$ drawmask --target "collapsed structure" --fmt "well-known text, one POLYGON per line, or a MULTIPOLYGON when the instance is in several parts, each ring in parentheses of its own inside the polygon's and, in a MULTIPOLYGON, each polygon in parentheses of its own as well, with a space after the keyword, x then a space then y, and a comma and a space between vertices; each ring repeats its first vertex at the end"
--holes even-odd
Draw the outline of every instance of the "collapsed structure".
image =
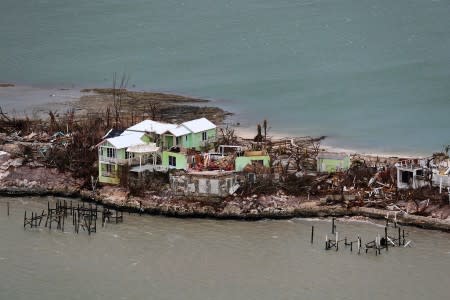
MULTIPOLYGON (((348 206, 365 205, 385 208, 390 206, 395 197, 409 201, 411 194, 398 194, 399 191, 419 189, 428 186, 440 187, 440 193, 450 185, 450 171, 448 159, 427 158, 421 159, 382 158, 324 151, 320 146, 321 138, 302 137, 304 138, 262 139, 224 138, 224 129, 220 129, 222 136, 217 136, 217 127, 207 119, 203 118, 177 124, 170 124, 147 120, 141 122, 128 128, 122 132, 110 131, 98 145, 99 161, 99 182, 118 185, 123 179, 125 173, 134 174, 135 182, 144 181, 143 178, 156 172, 168 174, 162 186, 168 185, 171 195, 197 200, 223 198, 233 195, 271 194, 281 190, 292 195, 303 195, 319 197, 326 203, 343 202, 348 206)), ((147 191, 148 187, 143 186, 143 192, 147 191)), ((441 196, 434 196, 437 200, 441 196)))

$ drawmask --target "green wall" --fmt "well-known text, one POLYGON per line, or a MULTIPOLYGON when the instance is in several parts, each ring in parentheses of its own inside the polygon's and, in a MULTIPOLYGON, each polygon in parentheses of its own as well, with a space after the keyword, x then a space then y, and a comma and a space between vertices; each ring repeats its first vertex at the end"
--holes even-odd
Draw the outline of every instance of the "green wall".
MULTIPOLYGON (((198 132, 200 133, 195 133, 191 134, 190 147, 188 148, 190 148, 194 147, 196 150, 200 150, 202 143, 202 132, 198 132)), ((207 131, 207 139, 215 139, 216 137, 216 129, 212 129, 207 131)))
POLYGON ((252 161, 261 161, 262 159, 264 167, 269 167, 270 165, 270 157, 268 156, 240 156, 242 157, 237 157, 235 160, 235 171, 239 172, 243 170, 247 165, 252 163, 252 161))
POLYGON ((343 159, 336 159, 318 158, 317 161, 317 169, 318 171, 331 173, 336 172, 337 169, 347 170, 350 166, 350 159, 351 158, 347 157, 343 159))
POLYGON ((101 171, 106 171, 106 164, 100 163, 99 164, 99 182, 113 184, 118 184, 120 183, 119 170, 119 166, 117 165, 112 165, 113 170, 115 173, 114 177, 108 177, 102 176, 103 172, 101 171))
MULTIPOLYGON (((194 149, 199 150, 201 149, 202 141, 202 132, 198 132, 200 133, 193 133, 183 136, 179 136, 181 146, 185 148, 196 148, 194 149), (187 140, 186 138, 187 135, 187 140)), ((167 149, 173 146, 173 137, 171 136, 165 136, 164 139, 164 144, 167 149)), ((212 129, 207 131, 207 136, 208 140, 211 139, 215 139, 216 137, 216 129, 212 129)))
MULTIPOLYGON (((106 171, 106 166, 107 164, 99 162, 99 182, 113 184, 119 184, 120 182, 120 176, 119 169, 120 171, 120 166, 116 164, 111 164, 113 169, 115 173, 112 177, 108 177, 102 176, 102 171, 106 171)), ((126 148, 122 148, 120 149, 116 149, 116 158, 119 159, 126 159, 126 148)), ((141 139, 143 142, 148 143, 151 141, 151 138, 146 135, 144 135, 141 139)), ((114 146, 107 141, 106 141, 99 147, 106 147, 115 148, 114 146)), ((103 156, 106 156, 106 153, 103 153, 103 156)))
POLYGON ((182 153, 178 153, 166 151, 163 151, 162 156, 162 165, 168 167, 169 167, 169 156, 176 157, 176 164, 175 168, 178 169, 187 169, 188 166, 187 159, 186 155, 182 153))

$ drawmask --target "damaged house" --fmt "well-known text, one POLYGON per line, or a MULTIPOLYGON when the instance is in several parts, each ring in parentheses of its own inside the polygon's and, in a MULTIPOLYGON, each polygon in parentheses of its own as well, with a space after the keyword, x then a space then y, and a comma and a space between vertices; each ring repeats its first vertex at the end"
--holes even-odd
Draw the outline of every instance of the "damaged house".
POLYGON ((135 172, 140 173, 146 171, 166 171, 169 169, 187 169, 193 158, 191 154, 199 151, 209 149, 216 139, 216 125, 205 118, 195 119, 178 125, 158 122, 151 120, 145 120, 128 128, 122 133, 114 133, 118 136, 111 137, 109 132, 98 145, 99 165, 99 182, 113 184, 120 184, 120 172, 127 166, 131 172, 135 172))

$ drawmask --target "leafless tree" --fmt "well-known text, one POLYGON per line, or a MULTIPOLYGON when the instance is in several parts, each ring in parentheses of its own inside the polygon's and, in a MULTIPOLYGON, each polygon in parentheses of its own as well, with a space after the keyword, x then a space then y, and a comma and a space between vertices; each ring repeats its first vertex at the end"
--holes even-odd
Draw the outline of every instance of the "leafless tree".
POLYGON ((117 79, 117 74, 115 71, 113 74, 113 89, 112 93, 113 99, 113 105, 115 121, 115 127, 119 129, 121 120, 122 101, 126 93, 126 88, 128 84, 129 80, 129 76, 125 73, 123 73, 118 84, 117 79))

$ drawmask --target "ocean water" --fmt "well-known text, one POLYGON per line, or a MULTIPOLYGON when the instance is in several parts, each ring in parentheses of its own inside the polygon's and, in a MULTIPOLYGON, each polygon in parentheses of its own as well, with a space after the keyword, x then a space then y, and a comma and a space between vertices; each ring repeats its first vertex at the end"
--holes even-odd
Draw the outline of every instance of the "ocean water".
MULTIPOLYGON (((324 250, 325 235, 331 236, 331 220, 315 220, 299 219, 250 222, 182 219, 124 214, 124 223, 98 226, 97 232, 89 236, 86 232, 75 233, 70 219, 66 220, 64 232, 43 227, 23 230, 24 210, 38 212, 47 207, 47 200, 56 201, 53 197, 40 198, 32 197, 0 198, 0 299, 199 299, 255 299, 262 300, 285 299, 352 300, 375 299, 449 299, 448 273, 450 266, 450 242, 448 233, 421 230, 416 228, 405 228, 412 247, 392 247, 376 256, 373 252, 357 254, 356 247, 352 251, 341 243, 337 252, 324 250), (310 243, 311 226, 315 227, 314 244, 310 243), (10 202, 10 216, 6 214, 6 202, 10 202)), ((350 223, 337 221, 337 228, 340 237, 355 241, 359 234, 365 244, 384 232, 384 227, 368 223, 350 223)), ((396 237, 396 229, 390 229, 390 235, 396 237)))
MULTIPOLYGON (((10 82, 41 89, 111 86, 113 72, 130 74, 130 87, 139 90, 167 91, 207 98, 236 114, 230 122, 239 122, 244 127, 256 128, 256 124, 266 118, 269 122, 271 132, 294 135, 327 135, 327 145, 371 152, 389 152, 429 154, 450 143, 448 115, 450 108, 450 2, 446 0, 239 0, 210 1, 204 0, 179 1, 109 0, 88 1, 48 0, 0 0, 0 82, 10 82)), ((0 91, 0 105, 14 102, 3 87, 0 91)))

